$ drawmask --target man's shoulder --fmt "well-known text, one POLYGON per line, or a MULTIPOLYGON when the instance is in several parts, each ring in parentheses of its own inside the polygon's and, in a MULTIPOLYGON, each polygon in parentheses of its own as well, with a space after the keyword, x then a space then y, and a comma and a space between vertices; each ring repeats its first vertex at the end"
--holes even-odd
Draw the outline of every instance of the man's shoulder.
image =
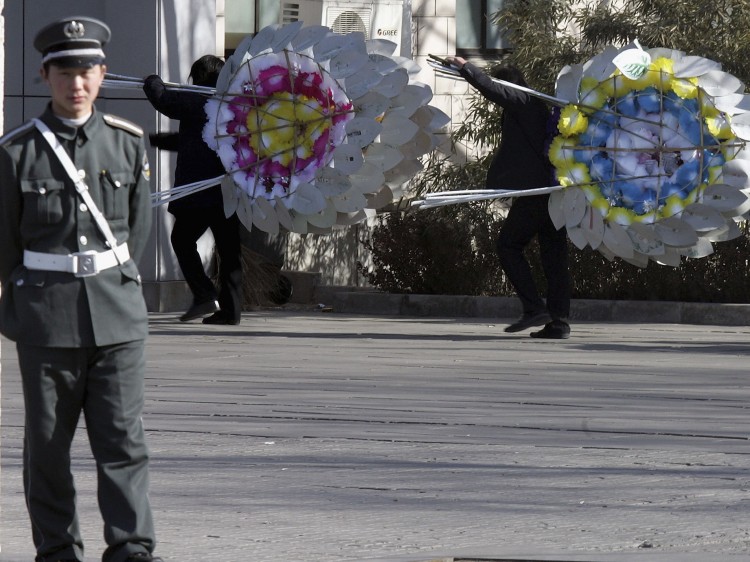
POLYGON ((0 146, 4 146, 12 142, 22 138, 29 133, 34 130, 34 125, 33 121, 27 121, 19 126, 4 133, 0 138, 0 146))
POLYGON ((116 129, 123 130, 135 136, 143 137, 144 131, 141 127, 130 121, 121 117, 106 113, 102 114, 102 118, 105 123, 111 127, 116 129))

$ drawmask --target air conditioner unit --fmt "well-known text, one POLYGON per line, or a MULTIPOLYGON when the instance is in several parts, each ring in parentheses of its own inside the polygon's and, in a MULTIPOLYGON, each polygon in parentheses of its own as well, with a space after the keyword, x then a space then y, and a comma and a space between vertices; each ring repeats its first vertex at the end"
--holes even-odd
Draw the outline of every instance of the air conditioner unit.
POLYGON ((394 54, 399 55, 401 48, 403 5, 403 0, 372 0, 368 1, 326 0, 304 0, 288 1, 281 2, 280 19, 281 24, 302 21, 307 25, 323 25, 331 28, 334 33, 363 32, 366 39, 386 39, 397 44, 394 54))

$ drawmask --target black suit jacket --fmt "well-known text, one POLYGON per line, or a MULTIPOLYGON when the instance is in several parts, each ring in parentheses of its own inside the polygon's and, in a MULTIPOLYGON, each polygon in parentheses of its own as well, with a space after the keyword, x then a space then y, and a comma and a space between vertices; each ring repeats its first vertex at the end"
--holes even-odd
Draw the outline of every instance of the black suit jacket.
POLYGON ((529 189, 554 185, 552 167, 546 153, 547 131, 550 112, 542 100, 519 90, 496 83, 484 72, 476 66, 468 62, 461 68, 461 75, 486 98, 502 107, 502 136, 501 143, 492 160, 486 180, 486 188, 491 189, 529 189))
MULTIPOLYGON (((143 90, 153 107, 159 112, 172 119, 179 120, 179 132, 177 138, 177 160, 175 170, 175 186, 180 186, 224 175, 226 171, 219 157, 203 140, 202 136, 207 117, 204 109, 207 97, 197 93, 167 89, 159 75, 150 75, 145 80, 143 90)), ((199 211, 208 207, 223 208, 223 199, 220 184, 170 202, 168 208, 171 213, 199 211)))

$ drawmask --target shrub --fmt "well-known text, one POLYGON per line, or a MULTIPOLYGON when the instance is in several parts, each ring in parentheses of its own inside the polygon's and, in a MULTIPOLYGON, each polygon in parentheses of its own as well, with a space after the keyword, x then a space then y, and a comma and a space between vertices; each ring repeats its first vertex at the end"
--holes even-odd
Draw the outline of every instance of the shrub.
MULTIPOLYGON (((743 0, 723 0, 707 13, 704 4, 690 0, 633 0, 611 7, 609 3, 566 0, 507 0, 493 20, 508 31, 514 48, 506 60, 522 68, 531 86, 543 92, 552 93, 557 72, 565 65, 585 62, 610 43, 623 44, 638 38, 643 46, 673 48, 721 62, 725 70, 746 82, 750 77, 750 42, 736 39, 750 34, 750 4, 743 0), (580 35, 568 33, 570 23, 580 26, 580 35)), ((501 274, 493 243, 502 224, 502 217, 491 211, 497 207, 486 202, 386 215, 364 244, 373 254, 373 270, 364 272, 370 283, 386 291, 482 295, 509 295, 514 294, 501 274)), ((744 235, 734 240, 714 244, 715 253, 702 259, 687 259, 677 268, 652 264, 642 270, 620 259, 610 261, 590 248, 581 250, 569 245, 574 298, 588 298, 733 302, 750 302, 750 235, 746 221, 741 226, 744 235)), ((489 157, 485 155, 462 164, 450 163, 446 157, 433 156, 411 187, 416 198, 430 191, 483 187, 489 157)), ((469 144, 481 149, 491 149, 499 144, 499 110, 477 94, 471 98, 463 124, 458 124, 452 135, 454 147, 469 144)), ((544 286, 536 243, 528 247, 528 256, 541 290, 544 286)))

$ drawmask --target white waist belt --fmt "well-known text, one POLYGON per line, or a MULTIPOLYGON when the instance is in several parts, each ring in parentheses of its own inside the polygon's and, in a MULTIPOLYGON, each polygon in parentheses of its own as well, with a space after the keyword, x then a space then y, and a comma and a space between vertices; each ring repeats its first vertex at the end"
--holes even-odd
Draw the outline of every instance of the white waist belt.
POLYGON ((129 251, 127 244, 121 244, 115 248, 102 252, 91 251, 74 253, 65 255, 59 254, 43 253, 25 250, 24 255, 23 265, 29 269, 72 273, 77 277, 82 277, 95 275, 104 270, 114 267, 120 263, 124 263, 130 259, 129 251))

